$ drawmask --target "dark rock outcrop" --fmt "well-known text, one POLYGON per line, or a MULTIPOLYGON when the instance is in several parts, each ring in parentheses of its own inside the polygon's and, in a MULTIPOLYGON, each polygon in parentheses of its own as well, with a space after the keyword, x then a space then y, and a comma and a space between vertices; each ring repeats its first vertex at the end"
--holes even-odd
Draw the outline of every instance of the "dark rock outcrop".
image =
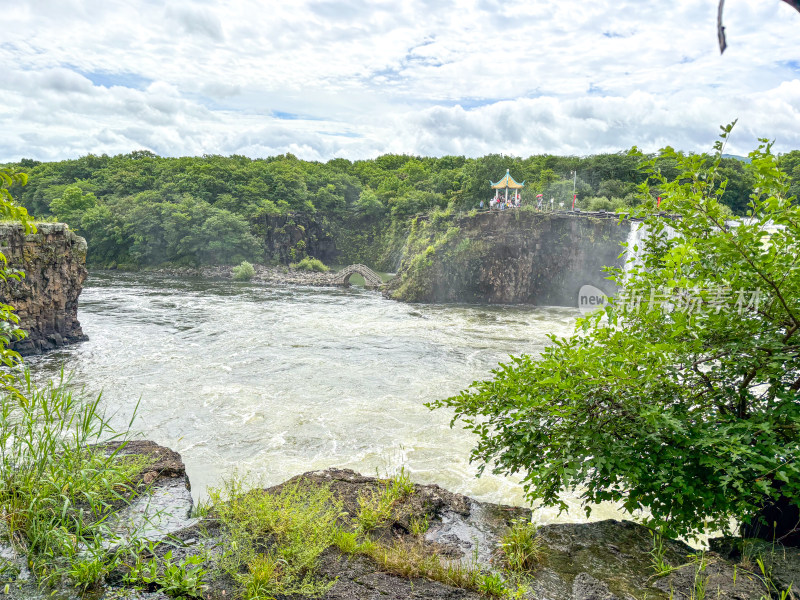
POLYGON ((732 562, 748 564, 760 574, 761 570, 755 559, 760 560, 764 566, 764 571, 769 574, 773 584, 777 590, 787 590, 791 585, 795 598, 799 597, 800 583, 800 548, 783 546, 779 543, 769 542, 759 539, 751 538, 747 539, 725 537, 709 539, 709 545, 712 550, 732 562))
MULTIPOLYGON (((800 547, 800 508, 794 499, 781 495, 777 498, 768 500, 750 523, 743 524, 740 528, 740 536, 747 538, 759 538, 767 541, 778 540, 785 546, 800 547)), ((779 489, 783 487, 782 482, 772 480, 771 484, 779 489)))
POLYGON ((336 250, 333 237, 325 231, 321 223, 308 215, 298 214, 271 216, 263 217, 262 234, 265 242, 266 258, 284 264, 296 262, 306 256, 317 258, 325 262, 330 262, 334 257, 336 250))
MULTIPOLYGON (((146 440, 134 440, 126 443, 120 451, 120 455, 138 455, 146 458, 148 463, 135 482, 148 491, 139 496, 129 505, 114 515, 111 524, 111 530, 124 539, 133 537, 145 540, 158 541, 195 524, 199 520, 191 518, 193 503, 190 483, 180 454, 170 449, 146 440)), ((109 450, 115 450, 120 444, 107 444, 109 450)))
POLYGON ((85 240, 70 230, 67 225, 60 223, 37 223, 37 233, 26 235, 21 225, 10 223, 0 224, 0 250, 6 257, 9 267, 24 271, 25 277, 19 281, 10 279, 0 286, 0 300, 14 307, 19 319, 19 327, 28 333, 27 338, 13 343, 11 347, 22 354, 36 354, 67 344, 86 340, 77 317, 78 299, 87 274, 85 263, 87 247, 85 240))
POLYGON ((527 304, 577 307, 579 290, 585 285, 593 285, 610 296, 615 290, 602 267, 622 265, 620 244, 627 239, 630 225, 615 218, 602 218, 564 213, 542 213, 516 210, 485 213, 450 220, 442 223, 418 223, 412 230, 406 254, 397 277, 390 285, 390 296, 399 300, 417 302, 483 302, 509 304, 523 303, 527 304))

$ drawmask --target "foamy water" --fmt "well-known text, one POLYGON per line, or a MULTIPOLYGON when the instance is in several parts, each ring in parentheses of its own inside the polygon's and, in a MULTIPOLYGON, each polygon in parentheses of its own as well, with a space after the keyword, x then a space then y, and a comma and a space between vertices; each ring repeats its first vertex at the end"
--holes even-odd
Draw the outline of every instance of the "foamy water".
MULTIPOLYGON (((251 474, 265 484, 275 484, 302 472, 333 466, 351 468, 366 474, 391 475, 403 466, 417 483, 435 483, 485 501, 519 505, 527 504, 517 481, 488 474, 477 480, 468 456, 476 438, 459 428, 449 428, 450 412, 428 410, 423 403, 458 393, 474 380, 484 378, 510 354, 537 353, 546 345, 546 334, 570 334, 578 309, 537 307, 425 305, 401 304, 361 289, 278 287, 140 275, 91 274, 80 300, 79 319, 91 340, 29 361, 38 379, 54 377, 62 365, 89 394, 103 393, 103 404, 123 428, 140 402, 133 428, 147 438, 180 451, 186 463, 196 499, 236 471, 251 474)), ((585 514, 571 498, 572 511, 558 520, 584 520, 585 514)), ((620 517, 614 507, 600 507, 593 518, 620 517)), ((538 513, 541 522, 556 520, 555 510, 538 513)))

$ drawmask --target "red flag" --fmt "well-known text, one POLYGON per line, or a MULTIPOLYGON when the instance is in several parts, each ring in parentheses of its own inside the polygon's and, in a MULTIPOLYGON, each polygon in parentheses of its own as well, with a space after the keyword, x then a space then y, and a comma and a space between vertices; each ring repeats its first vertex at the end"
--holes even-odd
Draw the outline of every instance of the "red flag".
POLYGON ((577 195, 575 193, 573 196, 572 206, 572 210, 574 211, 576 199, 577 199, 577 195))
POLYGON ((657 208, 660 207, 661 198, 659 195, 657 198, 657 208))

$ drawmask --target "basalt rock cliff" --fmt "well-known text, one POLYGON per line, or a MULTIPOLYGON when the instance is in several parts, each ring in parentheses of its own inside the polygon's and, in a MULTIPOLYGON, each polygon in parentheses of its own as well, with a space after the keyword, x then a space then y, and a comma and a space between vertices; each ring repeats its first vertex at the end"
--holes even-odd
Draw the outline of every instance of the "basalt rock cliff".
POLYGON ((13 306, 19 318, 19 327, 27 332, 28 336, 22 340, 12 343, 11 347, 22 354, 37 354, 70 343, 86 340, 77 318, 78 298, 87 275, 85 264, 87 248, 85 240, 73 232, 64 223, 38 223, 36 233, 26 235, 21 225, 12 223, 0 224, 0 250, 6 257, 9 268, 23 271, 25 276, 19 280, 10 279, 0 285, 0 301, 13 306))
POLYGON ((317 258, 325 262, 331 261, 335 255, 336 249, 333 237, 326 231, 321 222, 311 217, 299 213, 290 215, 264 216, 262 231, 267 259, 282 264, 288 264, 298 261, 306 256, 317 258))
POLYGON ((591 285, 610 295, 616 290, 602 267, 622 265, 620 244, 627 239, 631 225, 614 217, 603 218, 569 213, 543 213, 518 210, 507 210, 460 217, 444 215, 418 219, 410 232, 400 272, 390 286, 389 295, 398 300, 416 302, 483 302, 509 304, 522 303, 527 304, 576 307, 581 286, 591 285))

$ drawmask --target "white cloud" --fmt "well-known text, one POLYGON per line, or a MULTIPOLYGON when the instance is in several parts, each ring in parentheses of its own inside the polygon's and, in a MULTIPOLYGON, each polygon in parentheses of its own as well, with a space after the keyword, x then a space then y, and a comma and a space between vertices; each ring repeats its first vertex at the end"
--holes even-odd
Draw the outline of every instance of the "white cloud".
POLYGON ((336 156, 363 158, 390 151, 424 154, 507 152, 524 156, 544 152, 578 154, 623 150, 635 144, 650 151, 667 144, 687 150, 709 149, 721 124, 740 118, 730 148, 742 154, 752 148, 757 137, 775 138, 778 151, 800 148, 800 49, 795 42, 800 15, 780 0, 742 0, 725 5, 729 49, 721 57, 716 46, 716 2, 641 0, 596 1, 494 0, 299 0, 173 1, 166 6, 154 0, 33 0, 4 10, 4 38, 0 46, 0 161, 24 158, 54 159, 96 152, 118 153, 144 147, 165 155, 236 153, 258 156, 290 151, 306 159, 324 160, 336 156))

